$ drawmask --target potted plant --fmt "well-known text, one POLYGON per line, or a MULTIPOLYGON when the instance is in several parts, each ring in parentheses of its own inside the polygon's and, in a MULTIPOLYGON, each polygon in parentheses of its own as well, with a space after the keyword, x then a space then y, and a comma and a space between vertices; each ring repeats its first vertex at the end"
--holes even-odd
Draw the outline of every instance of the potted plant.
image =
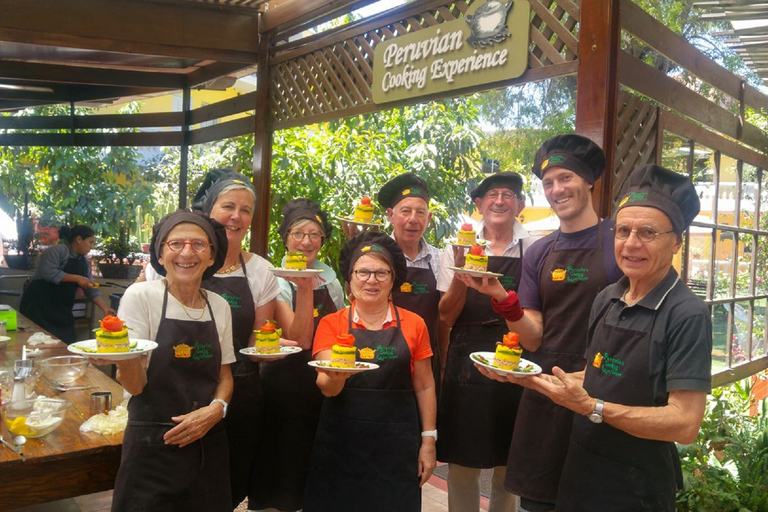
POLYGON ((101 273, 104 278, 120 279, 136 279, 140 273, 142 266, 133 264, 137 260, 136 253, 140 252, 139 244, 133 238, 129 237, 127 230, 121 228, 117 236, 105 237, 99 247, 101 255, 98 261, 98 266, 101 273))

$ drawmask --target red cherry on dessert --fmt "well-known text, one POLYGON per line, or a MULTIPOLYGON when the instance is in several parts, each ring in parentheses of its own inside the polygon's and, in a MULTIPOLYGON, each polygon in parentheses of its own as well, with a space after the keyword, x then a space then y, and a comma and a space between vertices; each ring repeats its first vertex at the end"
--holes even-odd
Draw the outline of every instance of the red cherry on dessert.
POLYGON ((470 249, 469 253, 476 256, 479 256, 483 254, 483 248, 478 244, 473 244, 470 249))
POLYGON ((472 231, 473 229, 473 228, 472 224, 468 223, 463 223, 460 229, 463 231, 472 231))
POLYGON ((371 199, 368 197, 363 197, 361 200, 361 204, 366 205, 370 205, 371 203, 371 199))

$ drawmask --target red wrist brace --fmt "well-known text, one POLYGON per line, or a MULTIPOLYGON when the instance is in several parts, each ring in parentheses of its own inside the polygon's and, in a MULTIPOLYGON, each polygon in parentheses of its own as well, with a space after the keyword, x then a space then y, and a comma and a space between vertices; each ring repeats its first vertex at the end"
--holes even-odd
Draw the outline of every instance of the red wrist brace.
POLYGON ((520 304, 519 297, 515 291, 509 291, 507 296, 504 300, 500 301, 493 299, 491 301, 493 311, 502 316, 506 320, 513 322, 520 320, 524 315, 524 311, 520 304))

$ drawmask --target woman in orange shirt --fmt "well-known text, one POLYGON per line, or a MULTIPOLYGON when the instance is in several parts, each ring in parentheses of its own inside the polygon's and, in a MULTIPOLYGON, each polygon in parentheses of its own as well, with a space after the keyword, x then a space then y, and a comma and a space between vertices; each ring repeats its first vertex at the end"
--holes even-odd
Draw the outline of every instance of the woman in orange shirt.
POLYGON ((404 255, 392 237, 376 232, 366 232, 347 242, 341 252, 339 264, 342 275, 349 281, 354 299, 351 306, 322 319, 315 334, 313 353, 316 360, 328 360, 338 335, 352 334, 361 359, 365 357, 380 366, 376 370, 357 373, 318 369, 317 385, 325 397, 315 442, 305 496, 304 512, 332 510, 403 511, 421 511, 421 487, 431 475, 436 463, 436 397, 430 358, 432 354, 427 328, 420 316, 392 305, 391 296, 393 288, 402 284, 407 271, 404 255))

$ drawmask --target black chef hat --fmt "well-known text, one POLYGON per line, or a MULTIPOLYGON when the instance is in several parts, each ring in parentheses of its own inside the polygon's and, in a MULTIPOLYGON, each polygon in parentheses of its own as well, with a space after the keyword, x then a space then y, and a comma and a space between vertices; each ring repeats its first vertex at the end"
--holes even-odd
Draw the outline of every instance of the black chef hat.
POLYGON ((256 193, 250 179, 231 169, 214 169, 207 173, 201 186, 194 197, 192 207, 193 210, 201 210, 209 214, 219 195, 223 189, 231 185, 238 185, 253 192, 255 199, 256 193))
POLYGON ((471 191, 470 195, 473 200, 484 196, 489 189, 499 187, 509 188, 516 194, 518 198, 523 198, 522 191, 523 181, 520 175, 510 170, 505 172, 499 172, 484 179, 475 189, 471 191))
POLYGON ((633 206, 651 207, 662 211, 670 220, 676 233, 681 234, 687 229, 700 210, 700 201, 692 181, 686 176, 657 165, 648 164, 638 168, 630 174, 624 189, 623 197, 618 206, 617 212, 623 208, 633 206))
POLYGON ((574 134, 564 134, 550 138, 541 145, 536 154, 532 171, 535 175, 541 179, 546 170, 552 167, 561 167, 570 170, 592 184, 601 176, 605 169, 606 165, 605 155, 602 149, 589 138, 574 134))
POLYGON ((406 280, 407 266, 404 254, 393 238, 381 232, 367 231, 349 240, 342 248, 339 258, 339 267, 344 279, 351 282, 351 272, 357 260, 363 255, 372 252, 378 252, 386 258, 394 274, 394 283, 393 290, 406 280))
POLYGON ((385 208, 392 208, 403 199, 409 197, 418 197, 429 203, 430 198, 428 186, 425 180, 411 172, 400 175, 388 181, 380 190, 377 197, 379 204, 385 208))
POLYGON ((314 221, 321 227, 324 237, 322 241, 324 243, 331 235, 333 228, 328 221, 327 215, 318 204, 306 198, 300 198, 289 201, 282 209, 283 218, 279 227, 278 232, 282 239, 285 245, 287 245, 287 237, 290 232, 291 228, 297 221, 306 219, 314 221))
POLYGON ((150 247, 150 262, 152 266, 159 275, 166 276, 166 270, 159 261, 162 251, 162 244, 166 239, 171 230, 178 225, 184 223, 192 223, 203 229, 212 245, 211 249, 214 255, 214 264, 207 268, 203 275, 203 279, 211 278, 223 265, 228 251, 228 242, 225 227, 205 213, 198 211, 177 210, 177 211, 167 215, 154 225, 150 247))

